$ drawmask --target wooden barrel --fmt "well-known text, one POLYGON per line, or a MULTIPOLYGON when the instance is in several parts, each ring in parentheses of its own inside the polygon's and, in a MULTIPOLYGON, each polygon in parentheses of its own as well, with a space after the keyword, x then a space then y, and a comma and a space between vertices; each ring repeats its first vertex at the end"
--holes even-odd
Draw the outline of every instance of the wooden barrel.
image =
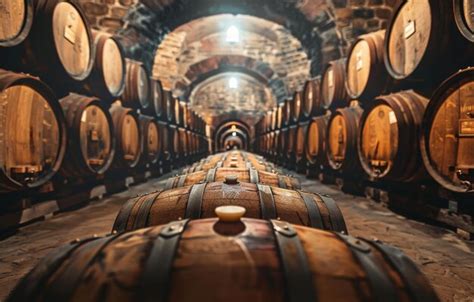
POLYGON ((188 145, 187 134, 186 129, 182 128, 179 128, 178 131, 179 132, 180 148, 181 156, 183 160, 186 160, 188 155, 188 145))
POLYGON ((449 190, 462 193, 467 192, 473 192, 474 173, 474 69, 471 67, 458 72, 444 82, 434 94, 428 106, 423 119, 421 139, 421 152, 424 164, 428 172, 440 185, 449 190))
POLYGON ((169 189, 187 186, 207 182, 218 182, 225 181, 226 176, 236 176, 240 182, 248 183, 261 184, 288 189, 301 189, 301 185, 298 179, 289 176, 253 169, 255 168, 214 168, 207 171, 200 171, 175 177, 168 179, 166 189, 169 189))
POLYGON ((339 232, 347 233, 347 229, 341 212, 333 199, 319 194, 279 188, 266 185, 241 182, 234 175, 225 177, 224 182, 214 182, 197 184, 190 186, 156 192, 131 199, 123 206, 116 219, 113 230, 119 232, 131 231, 135 229, 167 223, 180 218, 187 219, 194 219, 215 217, 215 208, 228 205, 244 207, 247 211, 245 216, 249 218, 274 219, 280 218, 291 223, 339 232), (148 206, 140 206, 144 202, 148 206))
POLYGON ((172 158, 176 161, 180 159, 182 154, 181 153, 181 146, 179 133, 178 129, 176 125, 169 125, 169 135, 171 146, 172 158))
POLYGON ((307 81, 305 84, 303 91, 303 99, 301 107, 302 114, 306 119, 310 119, 311 117, 315 116, 323 111, 323 106, 322 108, 321 103, 320 90, 321 80, 320 76, 315 78, 307 81))
POLYGON ((149 77, 147 72, 142 63, 137 61, 126 59, 126 75, 125 88, 123 94, 121 98, 123 107, 126 107, 136 109, 140 109, 142 113, 153 114, 154 111, 153 104, 150 100, 151 100, 151 90, 149 77))
POLYGON ((161 140, 159 128, 158 124, 154 118, 147 116, 143 115, 139 115, 140 130, 143 141, 143 150, 141 160, 142 165, 146 165, 155 164, 158 162, 161 151, 161 140))
POLYGON ((293 125, 294 123, 293 117, 294 107, 293 99, 289 99, 285 102, 287 102, 286 109, 286 111, 284 115, 286 121, 286 125, 293 125))
POLYGON ((269 120, 270 118, 270 129, 271 131, 275 131, 277 127, 277 107, 274 107, 271 112, 270 115, 269 120))
POLYGON ((24 40, 29 34, 33 20, 33 0, 0 0, 0 22, 0 47, 9 47, 17 45, 24 41, 24 40))
POLYGON ((284 128, 280 130, 280 134, 278 140, 277 151, 279 160, 283 160, 285 158, 286 148, 287 150, 288 132, 288 128, 284 128))
POLYGON ((312 119, 308 127, 307 135, 306 152, 306 158, 309 165, 314 167, 315 166, 321 169, 322 167, 327 166, 327 143, 326 145, 327 139, 326 140, 327 132, 327 127, 330 115, 324 115, 312 119))
POLYGON ((453 0, 454 8, 454 14, 456 23, 459 30, 464 37, 470 41, 474 43, 474 2, 471 0, 453 0))
POLYGON ((121 95, 123 93, 125 86, 126 65, 123 48, 120 43, 114 36, 107 33, 93 30, 92 32, 94 41, 95 53, 95 59, 92 71, 88 78, 85 80, 84 87, 85 93, 98 97, 103 101, 111 102, 121 95))
POLYGON ((468 0, 445 1, 433 0, 421 0, 417 1, 401 1, 394 11, 392 19, 389 23, 385 39, 385 66, 392 77, 409 81, 415 81, 418 86, 431 86, 436 87, 444 78, 471 63, 474 52, 474 45, 462 36, 456 26, 453 14, 453 2, 463 2, 463 6, 472 8, 472 1, 468 0), (422 14, 418 12, 427 12, 422 14))
POLYGON ((296 124, 297 123, 299 122, 302 115, 301 114, 301 110, 303 99, 302 101, 303 96, 302 95, 302 91, 296 91, 293 96, 292 103, 292 110, 291 114, 292 114, 291 118, 292 122, 296 124))
POLYGON ((373 241, 287 223, 283 221, 242 218, 234 223, 212 218, 208 219, 174 221, 169 224, 135 231, 73 241, 49 254, 19 282, 8 298, 10 302, 25 301, 179 301, 183 302, 204 301, 214 302, 221 301, 273 301, 277 302, 290 301, 414 301, 435 302, 440 301, 428 280, 403 252, 378 240, 373 241))
POLYGON ((182 126, 187 129, 189 129, 189 123, 188 125, 189 115, 189 107, 188 103, 184 103, 183 101, 182 106, 182 126))
POLYGON ((411 91, 407 91, 398 93, 377 97, 363 113, 360 124, 360 134, 358 142, 358 150, 363 169, 372 179, 387 179, 395 181, 413 181, 425 175, 420 153, 419 142, 422 118, 429 100, 411 91))
POLYGON ((295 160, 295 154, 297 127, 296 125, 295 125, 288 128, 288 132, 287 137, 288 141, 286 145, 287 147, 286 153, 286 157, 288 161, 287 164, 293 164, 295 160))
POLYGON ((143 149, 143 138, 141 134, 139 121, 137 113, 131 109, 122 107, 118 101, 111 106, 110 110, 114 126, 114 130, 116 137, 116 152, 113 164, 114 168, 132 168, 136 167, 140 160, 143 149))
POLYGON ((351 174, 354 176, 356 172, 361 172, 362 170, 357 150, 357 143, 359 131, 359 122, 363 110, 357 106, 351 106, 353 107, 340 108, 333 112, 328 123, 327 138, 327 153, 329 166, 334 170, 341 171, 346 174, 351 174))
POLYGON ((297 167, 297 171, 302 171, 306 166, 306 156, 307 134, 309 123, 310 122, 299 123, 296 133, 295 155, 295 158, 297 167))
MULTIPOLYGON (((91 72, 95 56, 95 50, 91 32, 87 20, 80 7, 75 1, 57 0, 32 0, 34 19, 29 34, 24 41, 15 47, 4 48, 0 56, 0 64, 6 68, 25 72, 37 75, 44 81, 60 96, 67 95, 71 90, 83 85, 80 81, 85 80, 91 72)), ((17 4, 21 2, 17 0, 5 0, 1 3, 17 4)))
POLYGON ((277 106, 276 113, 276 129, 281 129, 283 126, 283 106, 284 105, 280 104, 277 106))
POLYGON ((174 98, 171 92, 167 92, 166 95, 166 100, 167 106, 166 104, 167 116, 167 121, 171 123, 175 124, 176 120, 176 111, 175 113, 176 107, 176 98, 174 98))
POLYGON ((165 109, 166 104, 164 100, 164 94, 161 82, 159 80, 155 79, 150 79, 151 91, 152 95, 151 97, 151 101, 153 104, 154 111, 152 116, 154 116, 160 119, 165 115, 165 109))
POLYGON ((348 105, 349 97, 347 94, 345 86, 346 76, 345 69, 346 61, 345 57, 341 59, 329 62, 324 69, 321 84, 321 103, 323 108, 326 109, 343 107, 348 105))
POLYGON ((174 123, 179 126, 182 126, 182 119, 181 121, 182 115, 182 109, 181 104, 178 98, 176 98, 174 102, 175 109, 174 110, 175 117, 174 118, 174 123))
POLYGON ((110 167, 114 158, 116 141, 112 119, 108 109, 100 99, 93 97, 89 97, 76 94, 71 94, 59 101, 65 115, 68 132, 68 142, 66 156, 60 171, 63 176, 67 178, 78 178, 104 174, 110 167))
POLYGON ((172 156, 172 150, 170 140, 169 131, 169 127, 167 123, 163 121, 158 121, 159 133, 161 148, 161 153, 160 158, 162 162, 167 162, 171 160, 172 156))
POLYGON ((291 102, 288 98, 283 104, 283 109, 282 107, 283 115, 282 113, 283 121, 283 127, 285 127, 289 125, 290 124, 291 112, 291 102))
POLYGON ((37 187, 47 182, 60 168, 65 152, 67 140, 66 126, 63 113, 57 99, 52 91, 38 79, 22 74, 13 73, 0 69, 0 94, 1 98, 0 107, 0 191, 12 191, 21 189, 37 187))
POLYGON ((346 70, 346 86, 348 95, 352 98, 364 102, 368 102, 377 96, 388 92, 392 81, 385 67, 384 60, 384 44, 385 30, 381 30, 365 35, 359 36, 350 49, 347 61, 346 70))

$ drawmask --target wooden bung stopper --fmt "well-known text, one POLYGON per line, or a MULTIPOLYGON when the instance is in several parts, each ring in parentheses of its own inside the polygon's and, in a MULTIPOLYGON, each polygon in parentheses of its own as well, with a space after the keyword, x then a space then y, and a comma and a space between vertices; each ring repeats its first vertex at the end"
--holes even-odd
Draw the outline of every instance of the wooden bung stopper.
POLYGON ((243 207, 239 206, 220 206, 215 209, 215 212, 220 221, 225 222, 238 222, 242 218, 246 211, 247 210, 243 207))

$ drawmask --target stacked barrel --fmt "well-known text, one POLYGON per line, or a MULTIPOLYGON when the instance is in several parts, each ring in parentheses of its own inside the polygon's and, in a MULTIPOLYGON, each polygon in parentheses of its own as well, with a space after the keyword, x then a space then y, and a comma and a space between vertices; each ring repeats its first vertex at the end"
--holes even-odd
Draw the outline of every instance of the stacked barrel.
POLYGON ((0 8, 0 193, 17 192, 37 188, 51 181, 62 184, 94 179, 103 179, 107 172, 110 176, 148 172, 157 175, 173 166, 180 166, 204 156, 207 151, 204 122, 183 100, 179 101, 163 89, 159 80, 151 79, 145 66, 140 62, 126 58, 119 37, 91 29, 80 6, 73 1, 61 0, 1 0, 0 8))
POLYGON ((264 301, 384 301, 388 297, 395 301, 439 301, 434 290, 413 262, 400 251, 377 240, 368 240, 349 236, 342 214, 334 200, 327 196, 300 190, 298 179, 266 171, 268 164, 262 157, 246 152, 232 151, 211 156, 198 164, 202 169, 169 179, 164 189, 128 200, 117 215, 110 235, 77 240, 51 253, 17 284, 7 301, 100 301, 107 300, 134 301, 264 301))
POLYGON ((474 142, 473 138, 474 112, 474 71, 473 67, 474 41, 472 30, 473 7, 469 1, 424 0, 420 1, 404 1, 397 6, 387 29, 362 35, 356 39, 345 58, 329 62, 324 68, 321 75, 308 80, 300 91, 295 92, 292 99, 286 101, 266 115, 256 126, 259 153, 287 167, 311 176, 343 180, 361 187, 368 183, 390 188, 429 185, 439 186, 454 194, 452 198, 464 200, 474 195, 474 142), (418 12, 432 12, 424 15, 418 12))

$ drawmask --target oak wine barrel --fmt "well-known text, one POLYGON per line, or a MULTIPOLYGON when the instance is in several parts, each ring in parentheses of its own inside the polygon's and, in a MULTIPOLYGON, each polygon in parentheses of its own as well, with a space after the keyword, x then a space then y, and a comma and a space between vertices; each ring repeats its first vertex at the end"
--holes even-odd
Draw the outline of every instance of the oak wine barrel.
POLYGON ((216 168, 205 171, 200 171, 171 178, 167 181, 166 189, 182 187, 207 182, 218 182, 225 181, 226 176, 236 176, 240 182, 252 183, 257 184, 261 184, 288 189, 301 189, 301 185, 298 179, 289 176, 258 170, 250 167, 248 168, 216 168))
POLYGON ((433 95, 427 108, 423 119, 421 139, 420 143, 422 156, 425 167, 434 180, 447 189, 458 193, 473 192, 474 172, 474 67, 457 72, 444 82, 433 95))
POLYGON ((291 118, 293 123, 297 123, 301 120, 300 119, 302 116, 301 112, 303 99, 302 91, 296 91, 295 93, 294 91, 292 102, 293 109, 292 110, 292 114, 291 118))
POLYGON ((278 107, 274 107, 271 112, 270 115, 270 130, 275 131, 277 128, 277 113, 278 107))
POLYGON ((158 121, 159 133, 161 147, 161 151, 160 158, 162 162, 167 162, 171 160, 172 158, 172 154, 171 143, 170 138, 169 127, 167 123, 163 121, 158 121))
POLYGON ((429 100, 411 91, 406 91, 397 93, 378 97, 365 110, 360 122, 360 131, 358 143, 358 150, 361 163, 364 170, 372 179, 388 179, 394 181, 402 181, 406 182, 418 180, 425 175, 420 153, 419 142, 422 118, 429 100))
POLYGON ((289 126, 287 137, 288 141, 286 145, 287 146, 286 153, 287 164, 291 167, 292 167, 296 160, 295 156, 297 127, 298 126, 294 125, 290 127, 289 126))
POLYGON ((166 95, 166 99, 167 121, 170 123, 175 124, 176 122, 176 104, 177 100, 172 94, 172 92, 167 92, 166 95))
POLYGON ((327 64, 323 72, 320 89, 321 93, 321 104, 324 109, 329 109, 343 107, 348 105, 349 101, 349 97, 345 88, 346 74, 345 70, 346 62, 346 58, 342 58, 337 60, 332 61, 327 64))
POLYGON ((285 160, 286 157, 285 156, 287 145, 286 146, 288 139, 288 128, 284 128, 280 130, 280 134, 278 138, 277 147, 277 154, 278 152, 277 159, 278 161, 282 161, 285 160))
POLYGON ((126 65, 123 48, 117 38, 107 33, 93 30, 92 32, 93 36, 95 51, 95 59, 93 67, 89 77, 85 80, 84 89, 85 93, 98 97, 103 101, 111 102, 122 95, 125 85, 126 65))
POLYGON ((150 82, 148 74, 142 63, 134 60, 126 59, 126 71, 125 88, 121 100, 124 107, 136 109, 140 109, 142 113, 154 115, 153 103, 150 101, 152 96, 150 82))
POLYGON ((467 39, 472 42, 474 42, 474 1, 470 0, 453 0, 455 21, 458 28, 462 35, 467 39))
POLYGON ((65 153, 67 141, 67 134, 64 116, 56 96, 45 84, 36 78, 22 74, 14 73, 0 69, 0 191, 6 192, 38 187, 50 180, 56 173, 62 164, 65 153))
POLYGON ((30 31, 34 16, 33 15, 33 0, 0 0, 0 22, 0 47, 11 47, 20 44, 28 35, 30 31))
POLYGON ((89 97, 76 94, 71 94, 59 101, 65 116, 68 133, 68 141, 65 160, 64 160, 60 171, 63 176, 67 178, 79 178, 104 174, 108 170, 112 163, 115 155, 116 141, 112 118, 107 108, 102 100, 94 97, 89 97))
POLYGON ((114 231, 123 232, 166 223, 180 219, 195 219, 216 217, 214 211, 216 207, 229 205, 245 207, 247 218, 274 219, 279 218, 290 223, 339 232, 347 233, 345 222, 340 210, 332 198, 314 193, 279 188, 266 185, 241 182, 234 174, 233 176, 227 176, 223 182, 216 182, 197 184, 185 187, 159 191, 134 198, 126 202, 118 214, 113 227, 114 231))
POLYGON ((285 102, 287 102, 286 108, 286 112, 284 114, 285 121, 286 123, 284 124, 289 126, 294 124, 293 115, 294 110, 294 106, 293 99, 289 99, 285 102))
POLYGON ((135 111, 129 108, 125 108, 120 105, 120 101, 111 105, 110 111, 114 126, 114 130, 116 137, 116 152, 113 164, 113 168, 132 168, 136 167, 140 160, 143 149, 143 138, 140 131, 140 127, 138 115, 135 111))
MULTIPOLYGON (((72 90, 82 86, 82 81, 88 77, 92 69, 95 56, 95 50, 91 32, 85 16, 79 4, 70 0, 32 0, 34 17, 30 32, 24 41, 16 46, 1 49, 0 65, 12 70, 21 71, 38 76, 46 83, 60 96, 65 96, 72 90)), ((9 5, 21 2, 17 0, 8 0, 9 5)))
POLYGON ((152 107, 154 110, 152 116, 154 116, 158 118, 158 119, 162 119, 162 118, 164 114, 166 104, 164 101, 164 94, 161 82, 159 80, 150 78, 151 92, 151 102, 153 103, 152 107))
POLYGON ((155 119, 151 117, 143 115, 139 115, 140 130, 143 141, 143 150, 140 161, 144 165, 156 164, 158 162, 161 151, 161 141, 160 132, 159 126, 155 119))
POLYGON ((175 117, 174 118, 174 123, 179 126, 182 126, 182 109, 181 104, 178 98, 176 98, 174 102, 175 109, 174 110, 175 117))
POLYGON ((236 212, 242 209, 225 207, 220 210, 222 218, 172 221, 168 224, 135 231, 73 241, 49 254, 19 282, 8 298, 7 302, 28 301, 160 301, 184 302, 205 301, 213 302, 262 301, 324 302, 341 301, 392 301, 435 302, 440 301, 428 280, 411 260, 401 251, 378 240, 368 240, 287 223, 283 221, 242 218, 236 221, 224 221, 224 210, 236 212))
POLYGON ((296 165, 297 169, 298 172, 303 171, 306 167, 306 153, 307 137, 307 133, 309 125, 309 122, 299 123, 296 133, 295 156, 296 165))
MULTIPOLYGON (((474 52, 474 44, 463 37, 457 28, 455 23, 453 3, 462 1, 417 0, 419 1, 401 1, 395 9, 391 20, 388 25, 385 40, 385 65, 392 78, 415 82, 419 86, 427 86, 431 95, 431 87, 436 87, 444 78, 471 63, 474 52)), ((466 0, 465 3, 472 1, 466 0)))
POLYGON ((189 129, 189 123, 188 125, 189 115, 189 107, 188 103, 183 102, 182 105, 182 127, 189 129))
POLYGON ((184 160, 186 160, 188 155, 188 145, 189 143, 187 139, 187 134, 186 129, 182 128, 179 128, 178 131, 179 135, 180 145, 181 158, 184 160))
POLYGON ((321 105, 320 87, 321 83, 321 77, 317 77, 307 81, 305 84, 303 91, 303 99, 301 109, 303 115, 307 120, 314 116, 324 111, 321 105))
POLYGON ((283 104, 279 104, 277 105, 276 114, 276 129, 280 130, 283 126, 283 104))
POLYGON ((358 172, 362 172, 362 168, 360 162, 357 150, 360 118, 363 111, 359 106, 350 106, 352 107, 340 108, 333 112, 328 123, 327 138, 327 153, 329 166, 334 170, 342 172, 347 175, 354 175, 358 172))
POLYGON ((310 122, 307 133, 306 144, 306 158, 308 163, 311 167, 316 167, 320 169, 328 165, 327 156, 327 128, 330 115, 326 113, 326 115, 313 118, 310 122))
POLYGON ((346 87, 348 95, 353 99, 356 99, 362 102, 370 102, 374 97, 388 92, 392 81, 385 67, 384 58, 384 45, 385 29, 368 34, 359 36, 349 51, 346 68, 346 87))
POLYGON ((169 128, 170 139, 171 145, 172 157, 175 161, 180 160, 182 156, 181 151, 181 145, 179 131, 177 126, 175 125, 170 125, 169 128))

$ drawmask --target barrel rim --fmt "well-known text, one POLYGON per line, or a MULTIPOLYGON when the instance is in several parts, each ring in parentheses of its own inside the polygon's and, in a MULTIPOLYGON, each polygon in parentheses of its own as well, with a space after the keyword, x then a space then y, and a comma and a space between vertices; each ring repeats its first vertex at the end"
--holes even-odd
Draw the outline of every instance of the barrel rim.
MULTIPOLYGON (((140 131, 140 125, 138 117, 138 113, 134 110, 130 108, 120 106, 116 106, 115 110, 120 111, 116 113, 122 116, 130 115, 135 120, 138 130, 139 144, 139 148, 138 152, 137 157, 133 162, 129 162, 123 159, 123 156, 122 147, 116 149, 116 155, 122 158, 119 159, 121 163, 118 165, 124 165, 129 168, 135 168, 138 164, 140 162, 143 151, 143 138, 140 131)), ((123 122, 124 118, 120 118, 116 126, 114 125, 120 131, 116 131, 117 137, 120 137, 120 141, 121 143, 121 138, 123 122)), ((114 110, 114 106, 112 106, 111 110, 114 110)), ((117 158, 117 156, 114 157, 117 158)))
POLYGON ((463 16, 463 12, 461 6, 462 5, 460 0, 453 0, 454 16, 454 17, 457 27, 462 35, 468 40, 471 42, 474 42, 474 32, 467 28, 466 22, 464 18, 461 16, 463 16))
POLYGON ((1 89, 2 91, 8 88, 16 86, 25 85, 33 89, 42 96, 50 105, 51 109, 55 115, 56 120, 58 124, 58 150, 54 165, 51 168, 48 173, 46 173, 38 180, 34 182, 24 184, 13 179, 4 172, 3 167, 1 168, 3 172, 1 173, 11 184, 7 184, 7 191, 9 186, 21 189, 23 188, 28 189, 39 187, 49 181, 60 169, 66 153, 67 143, 67 138, 68 140, 66 121, 58 99, 51 88, 45 83, 38 79, 26 74, 18 73, 14 73, 9 71, 5 71, 7 75, 11 77, 1 89))
POLYGON ((84 166, 88 168, 89 171, 95 175, 101 175, 105 173, 110 167, 115 157, 116 147, 116 143, 115 130, 113 125, 113 121, 110 113, 107 108, 102 101, 102 100, 96 97, 90 97, 78 95, 85 101, 78 108, 79 112, 76 113, 73 120, 73 124, 75 125, 72 130, 71 136, 69 139, 73 138, 75 141, 80 143, 80 128, 79 126, 81 123, 82 114, 87 107, 94 106, 99 107, 103 112, 108 122, 108 127, 110 132, 111 140, 110 152, 107 160, 105 164, 98 170, 93 169, 88 163, 86 156, 82 151, 80 152, 82 161, 84 166))
POLYGON ((435 115, 444 102, 445 98, 464 84, 474 79, 474 67, 469 67, 459 71, 451 76, 443 82, 433 94, 423 116, 420 139, 419 141, 422 160, 426 169, 432 178, 439 184, 450 191, 458 193, 464 193, 469 192, 456 185, 455 185, 444 177, 433 167, 430 155, 429 140, 431 126, 435 115))
POLYGON ((10 39, 6 40, 0 40, 0 47, 11 47, 16 46, 23 42, 29 34, 32 26, 34 17, 33 6, 33 0, 23 0, 25 3, 25 19, 19 32, 16 36, 10 39))

